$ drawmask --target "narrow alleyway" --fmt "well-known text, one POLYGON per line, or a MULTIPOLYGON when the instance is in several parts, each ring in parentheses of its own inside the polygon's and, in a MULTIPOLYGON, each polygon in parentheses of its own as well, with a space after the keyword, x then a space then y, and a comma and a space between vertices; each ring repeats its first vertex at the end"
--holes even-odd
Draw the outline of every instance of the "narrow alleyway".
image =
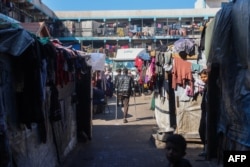
MULTIPOLYGON (((93 131, 92 140, 85 143, 81 143, 76 146, 75 150, 71 152, 64 162, 62 163, 61 167, 166 167, 167 162, 164 149, 157 149, 154 144, 154 143, 150 138, 153 133, 153 129, 157 127, 157 125, 153 116, 154 112, 149 109, 150 107, 151 96, 142 96, 135 99, 131 96, 130 103, 128 123, 124 124, 122 121, 122 113, 119 107, 118 110, 118 115, 116 120, 115 111, 115 97, 108 99, 108 106, 106 109, 105 113, 97 114, 93 115, 93 131), (136 108, 134 105, 136 101, 136 108)), ((193 167, 215 167, 214 162, 205 161, 200 157, 197 156, 202 149, 201 144, 192 142, 194 143, 188 143, 188 148, 186 157, 191 161, 193 167)))

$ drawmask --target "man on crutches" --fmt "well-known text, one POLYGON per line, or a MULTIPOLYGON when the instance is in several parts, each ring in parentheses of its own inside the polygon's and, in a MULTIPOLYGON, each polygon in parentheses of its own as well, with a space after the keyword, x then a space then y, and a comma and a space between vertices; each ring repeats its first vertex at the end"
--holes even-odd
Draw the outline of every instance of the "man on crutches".
POLYGON ((133 89, 134 91, 134 81, 132 77, 128 75, 128 70, 129 69, 125 68, 123 70, 123 75, 118 78, 116 86, 117 92, 117 97, 120 96, 121 98, 121 103, 122 103, 124 108, 123 115, 123 123, 128 123, 127 118, 129 106, 129 101, 132 91, 133 89))

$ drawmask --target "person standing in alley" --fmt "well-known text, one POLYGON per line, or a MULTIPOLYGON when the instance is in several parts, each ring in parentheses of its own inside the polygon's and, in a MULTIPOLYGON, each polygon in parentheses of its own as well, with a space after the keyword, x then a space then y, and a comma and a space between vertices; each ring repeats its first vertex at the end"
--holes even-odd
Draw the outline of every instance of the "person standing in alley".
POLYGON ((186 148, 187 146, 185 138, 181 135, 179 134, 174 134, 169 136, 168 136, 166 140, 166 157, 168 161, 167 167, 192 167, 192 166, 189 160, 185 159, 184 157, 186 154, 186 148))
MULTIPOLYGON (((118 79, 121 75, 121 69, 118 69, 116 70, 117 74, 115 77, 115 83, 114 84, 116 89, 118 87, 116 87, 117 85, 118 79)), ((117 89, 116 92, 115 92, 117 96, 116 103, 118 107, 119 105, 119 101, 120 103, 121 98, 122 97, 118 96, 117 89)), ((123 104, 120 105, 123 107, 123 104)))
POLYGON ((113 86, 112 77, 109 70, 108 69, 105 73, 105 81, 106 87, 105 94, 106 96, 111 98, 113 95, 113 86))
POLYGON ((129 101, 131 94, 134 89, 134 82, 132 77, 128 75, 128 70, 129 69, 125 68, 123 70, 123 75, 120 76, 117 81, 116 87, 118 94, 121 98, 121 102, 124 106, 123 117, 123 122, 125 123, 129 122, 127 120, 128 111, 129 107, 129 101))
POLYGON ((203 145, 203 150, 199 155, 199 156, 203 156, 206 157, 206 151, 205 147, 206 143, 206 123, 207 125, 206 117, 207 113, 206 115, 206 107, 207 99, 206 101, 207 85, 208 77, 208 73, 206 69, 205 69, 200 72, 200 78, 205 84, 203 91, 202 97, 201 108, 201 116, 199 128, 199 133, 201 141, 203 145))

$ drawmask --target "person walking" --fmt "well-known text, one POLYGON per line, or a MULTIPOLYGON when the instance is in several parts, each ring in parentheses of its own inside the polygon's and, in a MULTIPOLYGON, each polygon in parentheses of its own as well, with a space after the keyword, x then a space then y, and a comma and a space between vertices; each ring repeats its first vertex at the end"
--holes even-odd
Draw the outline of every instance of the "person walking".
POLYGON ((128 70, 129 69, 125 68, 123 70, 123 75, 122 75, 119 77, 118 78, 116 85, 115 84, 119 96, 121 97, 121 101, 124 106, 123 117, 123 122, 125 123, 129 122, 127 120, 128 111, 129 107, 129 101, 131 94, 134 89, 134 82, 132 77, 128 75, 128 70))

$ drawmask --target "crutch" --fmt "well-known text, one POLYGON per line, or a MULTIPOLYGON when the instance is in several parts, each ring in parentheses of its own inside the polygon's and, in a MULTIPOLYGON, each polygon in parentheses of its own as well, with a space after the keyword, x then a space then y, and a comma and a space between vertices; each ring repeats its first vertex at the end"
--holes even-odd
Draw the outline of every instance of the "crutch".
POLYGON ((135 113, 135 117, 137 121, 137 117, 136 106, 136 102, 135 93, 135 89, 134 92, 134 101, 135 113))
POLYGON ((115 118, 117 121, 117 115, 118 105, 117 107, 118 103, 117 105, 118 97, 118 91, 116 89, 116 100, 115 104, 116 102, 116 107, 115 118))

